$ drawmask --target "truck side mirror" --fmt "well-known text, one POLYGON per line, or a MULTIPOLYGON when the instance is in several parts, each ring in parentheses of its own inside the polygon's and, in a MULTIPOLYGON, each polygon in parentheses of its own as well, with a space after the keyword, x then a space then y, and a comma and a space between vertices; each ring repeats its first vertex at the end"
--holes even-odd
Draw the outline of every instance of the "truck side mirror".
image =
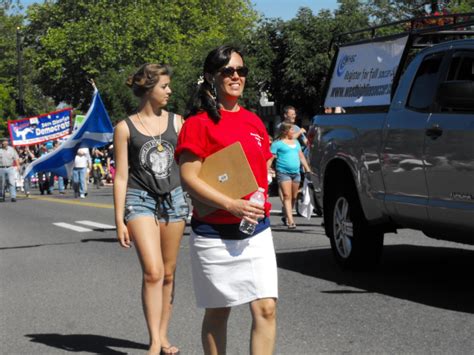
POLYGON ((474 111, 474 81, 468 80, 460 80, 458 81, 445 81, 441 83, 438 89, 437 96, 437 102, 444 108, 463 111, 467 110, 470 111, 474 111))

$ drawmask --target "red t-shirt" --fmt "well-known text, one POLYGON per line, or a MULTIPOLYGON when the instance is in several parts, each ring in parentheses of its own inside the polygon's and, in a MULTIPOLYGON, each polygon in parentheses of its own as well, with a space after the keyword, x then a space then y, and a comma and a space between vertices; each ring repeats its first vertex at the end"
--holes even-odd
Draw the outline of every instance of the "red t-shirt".
MULTIPOLYGON (((217 124, 212 121, 205 112, 189 117, 185 122, 180 132, 175 153, 176 160, 179 161, 180 154, 186 149, 202 159, 238 141, 240 142, 259 186, 264 188, 268 199, 267 160, 272 157, 269 144, 269 138, 265 127, 259 116, 241 107, 238 112, 232 112, 221 110, 221 119, 217 124)), ((203 222, 214 224, 228 224, 241 223, 239 218, 224 210, 218 210, 204 217, 198 219, 203 222)), ((265 205, 265 215, 269 216, 271 206, 268 200, 265 205)), ((251 194, 243 198, 248 200, 251 194)))

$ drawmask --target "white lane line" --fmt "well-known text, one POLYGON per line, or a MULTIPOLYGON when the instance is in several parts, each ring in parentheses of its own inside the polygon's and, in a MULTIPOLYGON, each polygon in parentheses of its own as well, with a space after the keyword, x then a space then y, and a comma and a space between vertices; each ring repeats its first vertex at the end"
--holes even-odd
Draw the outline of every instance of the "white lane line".
POLYGON ((111 225, 104 224, 86 220, 82 221, 75 221, 75 223, 81 224, 92 227, 96 228, 105 229, 116 229, 116 227, 111 225))
POLYGON ((61 222, 59 223, 52 223, 57 226, 68 229, 78 232, 92 232, 92 230, 87 228, 82 227, 73 225, 71 224, 61 222))

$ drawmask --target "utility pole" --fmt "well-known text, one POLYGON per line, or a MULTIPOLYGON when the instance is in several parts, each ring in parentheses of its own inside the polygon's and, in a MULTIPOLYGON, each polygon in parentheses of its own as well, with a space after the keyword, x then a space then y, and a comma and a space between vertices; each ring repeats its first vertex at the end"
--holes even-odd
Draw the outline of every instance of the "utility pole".
POLYGON ((18 113, 20 116, 24 116, 25 112, 24 108, 23 91, 23 86, 22 63, 22 48, 20 26, 18 26, 16 30, 16 43, 18 67, 18 113))

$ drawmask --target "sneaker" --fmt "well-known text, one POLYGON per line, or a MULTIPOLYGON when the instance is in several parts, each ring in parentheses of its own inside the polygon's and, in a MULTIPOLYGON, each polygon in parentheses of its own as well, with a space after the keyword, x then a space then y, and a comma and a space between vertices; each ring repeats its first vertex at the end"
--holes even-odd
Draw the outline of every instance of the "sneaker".
POLYGON ((81 199, 84 199, 85 197, 84 193, 83 195, 82 193, 80 196, 81 199))
POLYGON ((11 202, 16 202, 16 198, 11 198, 11 202))

